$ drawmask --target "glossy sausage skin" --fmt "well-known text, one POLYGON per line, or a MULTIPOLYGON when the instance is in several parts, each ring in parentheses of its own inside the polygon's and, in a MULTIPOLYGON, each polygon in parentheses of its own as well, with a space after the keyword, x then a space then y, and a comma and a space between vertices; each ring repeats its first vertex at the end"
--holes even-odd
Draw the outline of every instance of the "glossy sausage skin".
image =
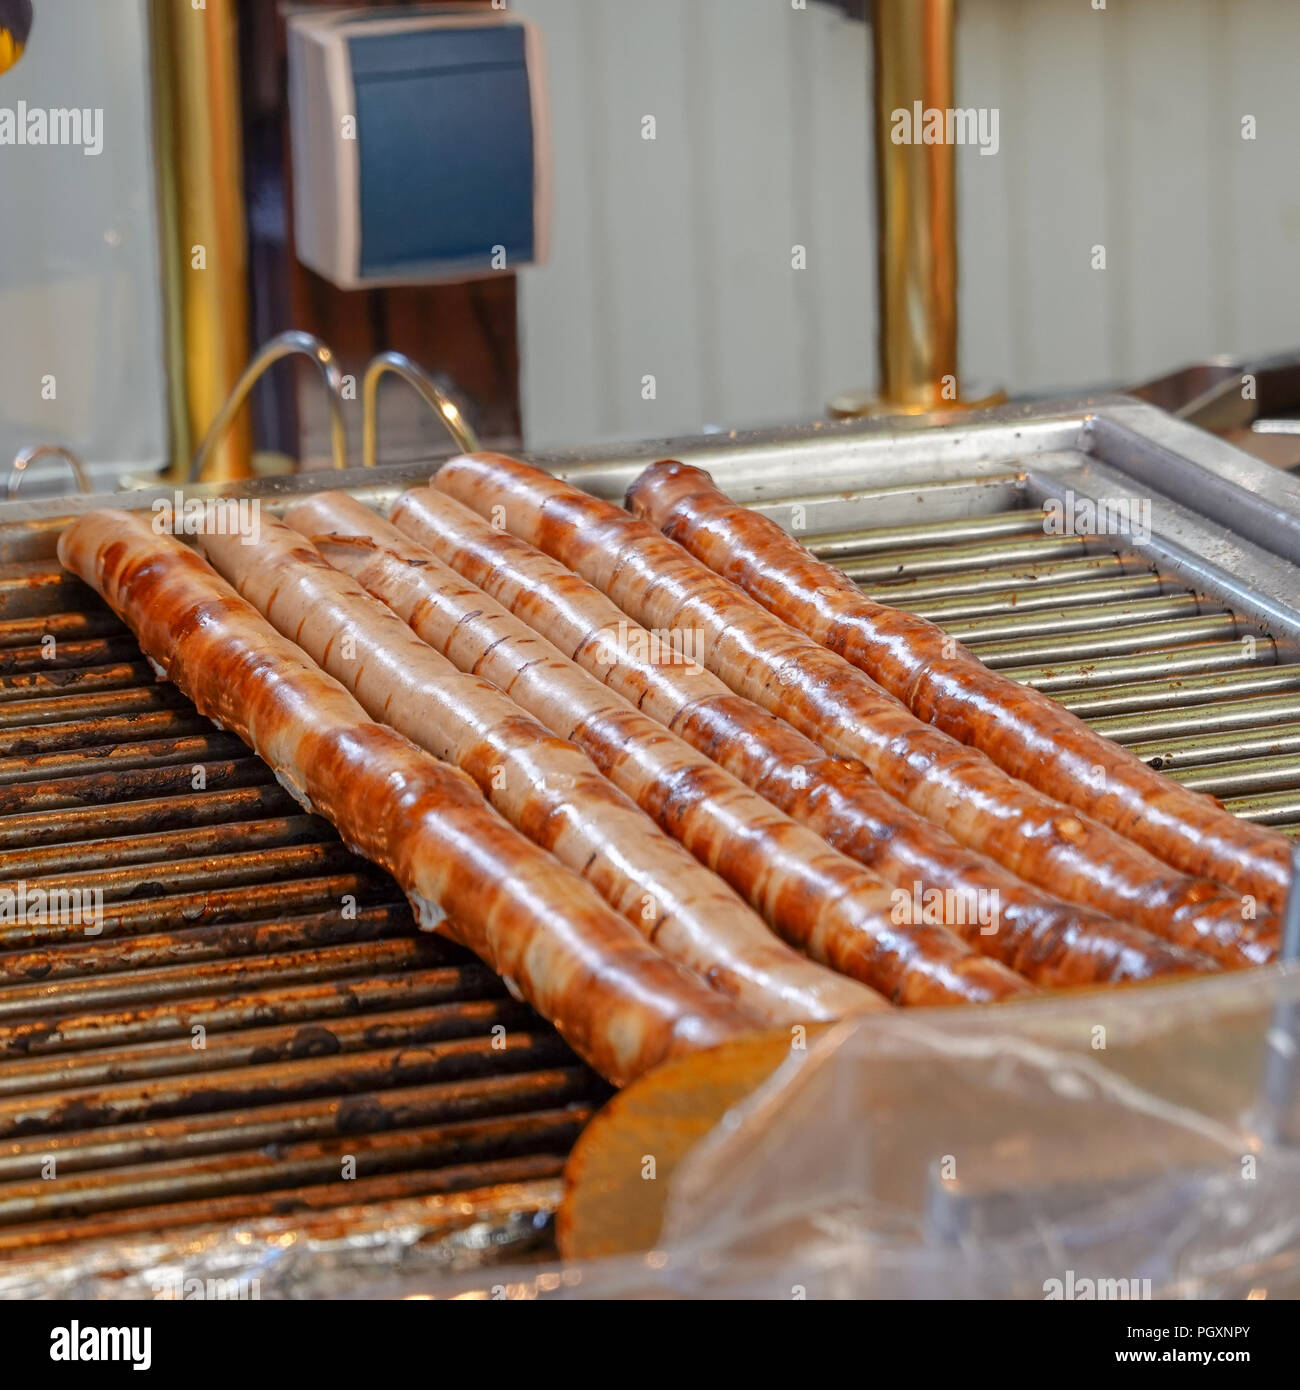
POLYGON ((1281 910, 1290 876, 1290 842, 1275 831, 1238 820, 1206 796, 1187 790, 1097 733, 1050 698, 989 669, 932 623, 868 599, 840 569, 820 561, 773 521, 730 500, 703 470, 668 460, 646 469, 628 491, 629 510, 656 526, 716 572, 740 586, 775 615, 844 657, 908 706, 920 718, 984 752, 1004 770, 1088 813, 1185 873, 1210 878, 1257 897, 1268 909, 1281 910))
MULTIPOLYGON (((491 681, 558 735, 574 740, 609 778, 669 833, 746 897, 788 942, 899 1004, 986 1002, 1026 994, 1029 984, 995 962, 982 959, 940 926, 893 923, 894 898, 878 879, 783 814, 657 723, 610 692, 483 593, 388 523, 338 509, 329 519, 343 522, 344 535, 313 535, 324 556, 348 571, 457 666, 491 681)), ((304 525, 306 504, 292 515, 304 525)))
MULTIPOLYGON (((697 973, 758 1021, 772 1025, 833 1019, 873 1005, 876 997, 860 985, 815 964, 780 942, 752 909, 617 790, 575 745, 556 737, 488 682, 461 672, 344 572, 331 566, 297 530, 264 517, 256 545, 234 534, 203 536, 201 547, 218 570, 288 638, 352 692, 370 715, 471 776, 491 803, 518 829, 588 881, 662 953, 697 973)), ((324 494, 288 514, 312 527, 340 506, 371 516, 362 505, 341 494, 324 494)))
POLYGON ((778 713, 833 754, 862 761, 883 788, 957 839, 1060 898, 1079 901, 1230 963, 1270 960, 1277 952, 1277 921, 1211 881, 1182 875, 1123 837, 1002 772, 983 754, 923 722, 844 659, 785 624, 648 524, 535 468, 494 453, 453 458, 437 472, 434 485, 486 516, 501 515, 506 528, 579 572, 648 629, 702 629, 705 663, 735 691, 778 713))
POLYGON ((135 633, 143 651, 205 714, 249 743, 297 798, 329 818, 349 846, 389 870, 428 923, 444 912, 441 929, 474 951, 547 1017, 578 1052, 613 1082, 623 1084, 670 1055, 716 1044, 746 1031, 749 1022, 737 1008, 654 950, 583 881, 520 835, 486 804, 472 781, 368 717, 353 697, 284 638, 196 554, 169 535, 158 535, 140 515, 111 510, 87 513, 66 527, 57 545, 62 564, 97 590, 135 633))
POLYGON ((939 889, 952 927, 976 948, 1047 988, 1133 980, 1214 968, 1209 959, 1093 910, 1056 899, 958 843, 884 792, 856 761, 833 758, 787 723, 739 696, 693 659, 693 645, 634 625, 611 600, 566 567, 432 488, 406 492, 398 507, 403 525, 435 554, 526 622, 587 671, 838 848, 922 902, 939 889))

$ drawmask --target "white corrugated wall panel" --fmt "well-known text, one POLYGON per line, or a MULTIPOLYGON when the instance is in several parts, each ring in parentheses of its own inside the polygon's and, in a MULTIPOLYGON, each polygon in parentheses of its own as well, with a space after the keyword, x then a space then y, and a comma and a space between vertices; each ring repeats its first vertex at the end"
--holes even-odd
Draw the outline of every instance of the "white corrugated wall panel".
MULTIPOLYGON (((802 10, 779 0, 522 0, 518 7, 541 24, 550 56, 557 179, 553 262, 521 275, 525 435, 532 447, 816 418, 836 391, 874 384, 876 310, 866 27, 813 0, 802 10), (656 116, 657 140, 641 141, 640 118, 656 116), (807 247, 808 269, 791 270, 792 245, 807 247), (643 376, 656 376, 656 399, 642 400, 643 376)), ((962 374, 973 386, 1002 385, 1017 393, 1065 391, 1141 379, 1218 352, 1270 352, 1300 341, 1300 173, 1295 153, 1300 107, 1293 57, 1300 44, 1300 5, 1281 0, 1111 0, 1105 10, 1053 0, 960 0, 957 39, 957 104, 999 108, 999 153, 957 150, 962 374), (1240 139, 1244 114, 1257 117, 1257 139, 1240 139), (1092 247, 1105 246, 1106 269, 1092 268, 1092 247)))

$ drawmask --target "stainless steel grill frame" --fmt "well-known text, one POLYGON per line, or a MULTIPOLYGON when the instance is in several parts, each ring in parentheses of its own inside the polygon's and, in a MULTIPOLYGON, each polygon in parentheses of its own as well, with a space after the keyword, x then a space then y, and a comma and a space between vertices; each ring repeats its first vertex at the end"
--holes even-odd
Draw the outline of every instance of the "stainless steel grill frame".
MULTIPOLYGON (((448 945, 416 934, 392 882, 345 852, 326 825, 300 814, 238 740, 214 730, 172 689, 157 682, 112 614, 56 568, 53 545, 67 516, 97 505, 147 508, 176 491, 163 487, 107 497, 0 504, 0 880, 96 881, 107 898, 103 938, 73 942, 0 928, 0 1287, 9 1257, 94 1248, 170 1228, 177 1239, 233 1223, 374 1234, 388 1218, 445 1227, 445 1192, 475 1189, 456 1217, 550 1210, 560 1158, 602 1089, 546 1028, 512 1003, 482 968, 448 945), (328 1180, 354 1131, 367 1141, 367 1170, 349 1183, 328 1180), (492 1024, 527 1040, 508 1062, 490 1054, 492 1024), (210 1026, 214 1046, 198 1061, 186 1055, 193 1026, 210 1026), (358 896, 358 917, 342 924, 333 906, 345 891, 358 896), (53 1153, 67 1179, 42 1185, 39 1165, 53 1153), (60 659, 41 657, 44 635, 58 637, 60 659), (206 769, 201 792, 189 785, 194 765, 206 769)), ((1145 405, 1115 397, 936 419, 818 425, 783 431, 645 442, 628 450, 532 455, 534 461, 601 495, 617 499, 647 461, 673 456, 707 467, 730 493, 789 527, 882 599, 930 616, 1015 678, 1043 686, 1106 733, 1193 784, 1231 795, 1237 812, 1295 830, 1300 814, 1300 483, 1145 405), (1150 506, 1151 537, 1045 537, 1040 507, 1071 495, 1077 500, 1142 496, 1150 506)), ((379 507, 431 472, 430 461, 185 490, 185 497, 256 495, 272 513, 294 494, 340 486, 379 507)))

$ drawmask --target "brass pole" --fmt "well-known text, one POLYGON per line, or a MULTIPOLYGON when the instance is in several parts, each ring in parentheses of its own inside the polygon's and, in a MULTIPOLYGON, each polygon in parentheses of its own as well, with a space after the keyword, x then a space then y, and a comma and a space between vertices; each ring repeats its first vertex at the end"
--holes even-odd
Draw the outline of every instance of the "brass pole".
POLYGON ((871 34, 873 71, 880 383, 876 393, 846 392, 831 400, 828 413, 839 418, 975 408, 1005 400, 1001 391, 975 399, 960 394, 957 379, 957 242, 954 146, 946 141, 924 143, 925 113, 950 111, 954 103, 953 48, 955 0, 874 0, 871 34))
POLYGON ((943 408, 943 378, 948 378, 948 402, 954 402, 957 365, 955 151, 949 143, 922 144, 914 118, 915 107, 945 112, 953 106, 953 0, 875 0, 873 38, 876 166, 880 234, 878 256, 880 332, 880 393, 886 403, 907 412, 943 408), (908 111, 913 143, 894 143, 895 111, 908 111))
MULTIPOLYGON (((187 475, 192 454, 236 384, 249 353, 247 262, 235 0, 209 0, 198 9, 188 0, 150 0, 154 127, 164 285, 172 463, 167 477, 179 481, 187 475)), ((203 481, 226 481, 251 476, 251 429, 243 419, 221 438, 205 469, 203 481)))

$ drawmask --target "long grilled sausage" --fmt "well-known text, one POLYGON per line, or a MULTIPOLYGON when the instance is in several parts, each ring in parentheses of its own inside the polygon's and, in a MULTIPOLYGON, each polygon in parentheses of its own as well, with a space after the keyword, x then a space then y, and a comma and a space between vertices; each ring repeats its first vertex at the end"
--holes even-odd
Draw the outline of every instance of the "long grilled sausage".
POLYGON ((138 515, 109 510, 84 514, 62 531, 57 548, 63 565, 96 589, 135 633, 145 654, 208 716, 249 743, 298 799, 328 817, 351 847, 388 870, 411 898, 426 925, 434 924, 478 954, 551 1021, 576 1050, 613 1082, 621 1085, 671 1055, 715 1044, 744 1032, 748 1021, 740 1010, 651 947, 583 881, 519 834, 488 806, 471 780, 370 719, 347 690, 309 661, 191 550, 138 515))
POLYGON ((880 996, 798 954, 780 941, 732 889, 701 865, 605 779, 578 747, 553 735, 492 685, 460 670, 430 647, 387 607, 323 558, 296 530, 263 517, 256 545, 230 533, 201 536, 200 547, 220 572, 284 634, 352 692, 369 714, 472 777, 484 795, 513 825, 584 878, 664 954, 696 972, 757 1020, 778 1025, 836 1018, 878 1005, 880 996))
MULTIPOLYGON (((610 599, 553 558, 499 529, 436 489, 418 488, 401 496, 393 514, 403 529, 607 685, 716 761, 780 808, 920 902, 944 902, 946 922, 964 922, 963 938, 1039 984, 1054 987, 1135 979, 1210 968, 1208 959, 1090 909, 1063 903, 961 845, 882 791, 858 762, 828 757, 821 748, 782 720, 737 695, 698 662, 689 633, 652 633, 631 622, 610 599)), ((1232 964, 1248 963, 1235 948, 1225 953, 1232 964)))
POLYGON ((894 922, 895 899, 880 881, 727 774, 723 769, 605 688, 482 592, 379 518, 345 496, 322 493, 297 504, 288 513, 289 522, 309 534, 328 560, 346 570, 410 624, 418 634, 462 669, 490 680, 552 731, 577 743, 607 777, 702 861, 744 894, 787 941, 900 1004, 987 1002, 1026 993, 1029 984, 997 963, 977 955, 942 926, 894 922))
POLYGON ((669 460, 646 469, 628 491, 628 506, 721 575, 739 585, 775 615, 850 661, 926 721, 982 751, 1007 772, 1091 815, 1185 873, 1213 879, 1256 897, 1273 911, 1281 908, 1290 878, 1290 842, 1274 830, 1240 821, 1204 795, 1189 791, 1100 735, 1048 697, 988 668, 931 622, 870 600, 840 569, 820 561, 775 522, 732 501, 703 470, 669 460))
POLYGON ((1265 959, 1277 950, 1277 922, 1212 882, 1178 873, 1122 836, 1007 775, 982 753, 917 720, 907 708, 843 659, 785 624, 648 524, 539 470, 494 453, 456 457, 438 470, 434 485, 578 571, 648 629, 702 629, 705 663, 733 689, 781 715, 832 753, 861 760, 881 786, 962 842, 1054 894, 1133 921, 1183 944, 1221 954, 1238 943, 1265 959))

